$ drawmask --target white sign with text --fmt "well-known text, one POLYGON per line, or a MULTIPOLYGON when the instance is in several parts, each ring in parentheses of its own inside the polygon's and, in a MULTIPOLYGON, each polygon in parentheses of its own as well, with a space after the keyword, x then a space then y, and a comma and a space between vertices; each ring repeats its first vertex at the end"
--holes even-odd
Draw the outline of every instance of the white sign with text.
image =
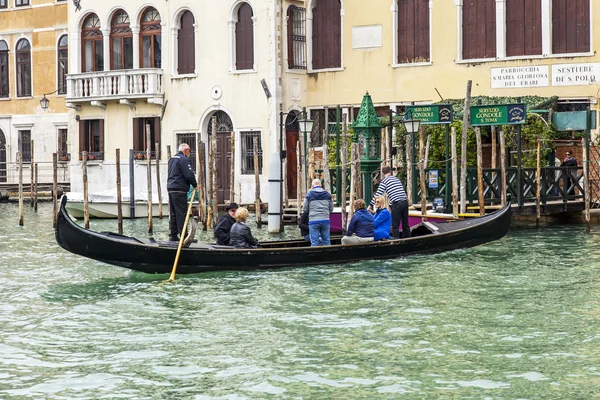
POLYGON ((577 64, 558 64, 552 66, 552 86, 571 86, 597 84, 600 83, 600 63, 579 63, 577 64))
POLYGON ((545 65, 540 66, 509 67, 501 68, 491 68, 491 89, 514 88, 541 87, 549 86, 549 66, 545 65))

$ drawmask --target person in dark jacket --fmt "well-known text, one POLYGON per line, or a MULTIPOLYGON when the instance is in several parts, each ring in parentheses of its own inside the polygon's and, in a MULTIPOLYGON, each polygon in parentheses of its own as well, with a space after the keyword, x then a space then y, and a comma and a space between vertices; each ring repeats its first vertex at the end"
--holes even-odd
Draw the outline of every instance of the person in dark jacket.
POLYGON ((374 242, 374 228, 373 217, 370 212, 366 208, 365 200, 359 199, 354 202, 354 206, 355 212, 348 227, 346 235, 342 239, 342 244, 357 244, 370 242, 374 242))
MULTIPOLYGON (((567 175, 565 191, 568 191, 568 196, 575 195, 575 191, 572 187, 574 183, 572 176, 577 171, 574 169, 568 168, 565 172, 566 176, 567 175)), ((576 158, 573 156, 571 151, 567 151, 564 159, 561 166, 566 167, 577 167, 578 164, 576 158)))
POLYGON ((248 211, 245 207, 241 207, 236 210, 235 218, 237 222, 232 226, 230 233, 230 245, 239 248, 257 248, 259 243, 252 235, 251 230, 245 223, 247 219, 248 215, 248 211))
POLYGON ((230 203, 226 208, 226 213, 220 216, 218 221, 214 229, 214 234, 216 241, 218 245, 230 246, 230 233, 232 226, 236 223, 235 216, 238 206, 236 203, 230 203))
POLYGON ((188 206, 187 195, 190 186, 197 187, 198 185, 189 161, 190 149, 189 145, 182 143, 178 149, 178 153, 171 158, 168 162, 168 177, 167 188, 169 199, 169 241, 178 241, 184 225, 188 206))
MULTIPOLYGON (((303 212, 298 223, 298 225, 300 229, 302 237, 308 242, 311 242, 310 236, 309 215, 309 211, 304 211, 306 212, 303 212)), ((322 246, 322 239, 319 235, 319 241, 317 245, 322 246)))

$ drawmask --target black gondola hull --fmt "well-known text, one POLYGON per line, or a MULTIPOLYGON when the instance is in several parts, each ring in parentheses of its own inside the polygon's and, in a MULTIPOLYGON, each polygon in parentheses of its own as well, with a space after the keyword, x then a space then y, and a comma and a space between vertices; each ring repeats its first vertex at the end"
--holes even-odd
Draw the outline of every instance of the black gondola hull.
MULTIPOLYGON (((431 223, 426 225, 433 233, 410 238, 355 245, 336 245, 321 247, 311 247, 303 240, 295 240, 276 242, 264 242, 261 249, 236 249, 229 247, 206 244, 195 244, 182 250, 177 270, 178 274, 188 274, 212 271, 235 270, 245 270, 344 263, 372 259, 387 259, 419 254, 429 254, 471 247, 502 238, 508 232, 510 225, 510 203, 505 208, 485 217, 442 224, 431 223)), ((111 233, 97 232, 85 229, 74 223, 67 214, 65 207, 67 199, 62 197, 55 232, 57 243, 67 251, 109 264, 147 273, 170 274, 177 249, 177 243, 159 243, 141 240, 111 233)))

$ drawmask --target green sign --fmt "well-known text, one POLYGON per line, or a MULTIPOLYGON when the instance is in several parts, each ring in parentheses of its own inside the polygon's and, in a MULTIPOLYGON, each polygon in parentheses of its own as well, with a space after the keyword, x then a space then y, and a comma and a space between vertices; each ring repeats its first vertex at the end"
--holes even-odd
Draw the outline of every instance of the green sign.
POLYGON ((421 106, 405 106, 405 111, 408 119, 419 120, 421 124, 450 124, 453 119, 453 110, 452 105, 425 105, 421 106))
POLYGON ((525 124, 526 120, 526 108, 525 104, 506 104, 504 105, 497 105, 475 106, 471 106, 471 126, 505 125, 508 124, 525 124))

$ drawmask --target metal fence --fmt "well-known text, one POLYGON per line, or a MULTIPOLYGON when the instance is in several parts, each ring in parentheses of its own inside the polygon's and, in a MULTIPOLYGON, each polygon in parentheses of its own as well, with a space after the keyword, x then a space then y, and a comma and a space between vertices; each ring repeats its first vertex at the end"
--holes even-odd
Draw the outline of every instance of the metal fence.
MULTIPOLYGON (((5 184, 10 185, 19 183, 19 164, 15 162, 8 162, 4 163, 0 163, 0 184, 5 184)), ((52 185, 53 181, 53 162, 35 162, 38 166, 38 185, 52 185)), ((57 165, 57 178, 59 183, 65 183, 70 181, 70 163, 67 161, 59 161, 57 165)), ((28 186, 31 182, 31 178, 32 168, 31 163, 27 163, 23 162, 23 184, 28 186)))

